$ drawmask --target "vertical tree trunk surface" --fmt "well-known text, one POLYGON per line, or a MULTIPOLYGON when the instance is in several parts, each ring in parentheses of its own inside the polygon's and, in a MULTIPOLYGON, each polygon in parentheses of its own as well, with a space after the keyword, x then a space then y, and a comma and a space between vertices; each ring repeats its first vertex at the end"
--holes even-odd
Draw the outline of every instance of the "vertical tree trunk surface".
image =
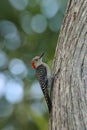
POLYGON ((63 23, 60 33, 59 39, 57 44, 56 51, 54 59, 54 73, 58 72, 56 76, 54 81, 53 92, 53 105, 51 117, 50 122, 50 130, 87 130, 87 0, 70 0, 69 3, 65 17, 63 23))

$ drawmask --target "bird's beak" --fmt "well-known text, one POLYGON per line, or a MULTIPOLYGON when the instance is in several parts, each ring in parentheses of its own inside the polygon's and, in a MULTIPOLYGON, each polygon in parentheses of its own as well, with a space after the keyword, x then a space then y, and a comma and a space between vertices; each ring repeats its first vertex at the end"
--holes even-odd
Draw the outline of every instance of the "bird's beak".
POLYGON ((41 59, 44 55, 46 53, 42 53, 39 58, 41 59))

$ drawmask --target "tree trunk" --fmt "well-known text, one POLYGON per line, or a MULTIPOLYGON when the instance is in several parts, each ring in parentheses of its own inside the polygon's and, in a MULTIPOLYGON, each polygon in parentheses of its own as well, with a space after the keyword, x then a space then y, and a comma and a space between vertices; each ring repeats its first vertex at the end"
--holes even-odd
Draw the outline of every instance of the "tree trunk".
POLYGON ((54 80, 53 90, 53 94, 52 111, 50 119, 50 130, 87 130, 87 0, 70 0, 68 6, 65 17, 63 23, 60 33, 59 39, 57 45, 54 60, 54 73, 57 73, 54 80))

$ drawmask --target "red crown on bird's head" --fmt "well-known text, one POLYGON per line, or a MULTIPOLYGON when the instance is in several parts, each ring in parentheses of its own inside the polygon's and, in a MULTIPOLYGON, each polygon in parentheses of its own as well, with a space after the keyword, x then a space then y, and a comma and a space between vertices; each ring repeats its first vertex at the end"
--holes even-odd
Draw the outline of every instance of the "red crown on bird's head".
POLYGON ((32 68, 36 69, 36 67, 37 69, 36 64, 38 61, 39 60, 44 56, 44 53, 43 53, 39 56, 37 56, 33 58, 31 62, 32 68))
POLYGON ((36 69, 35 62, 33 61, 31 61, 32 68, 36 69))

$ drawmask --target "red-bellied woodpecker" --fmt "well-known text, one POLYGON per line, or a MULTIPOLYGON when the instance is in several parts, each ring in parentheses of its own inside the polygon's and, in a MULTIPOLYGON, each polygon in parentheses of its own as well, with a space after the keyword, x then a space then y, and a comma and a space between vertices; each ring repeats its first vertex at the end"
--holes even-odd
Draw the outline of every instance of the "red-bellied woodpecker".
POLYGON ((51 73, 50 69, 48 65, 42 61, 42 56, 43 58, 44 52, 41 56, 37 56, 33 58, 31 63, 33 68, 37 71, 36 72, 37 78, 39 82, 44 95, 46 101, 48 106, 49 112, 51 112, 52 106, 51 100, 49 95, 48 88, 49 84, 51 84, 51 73))

